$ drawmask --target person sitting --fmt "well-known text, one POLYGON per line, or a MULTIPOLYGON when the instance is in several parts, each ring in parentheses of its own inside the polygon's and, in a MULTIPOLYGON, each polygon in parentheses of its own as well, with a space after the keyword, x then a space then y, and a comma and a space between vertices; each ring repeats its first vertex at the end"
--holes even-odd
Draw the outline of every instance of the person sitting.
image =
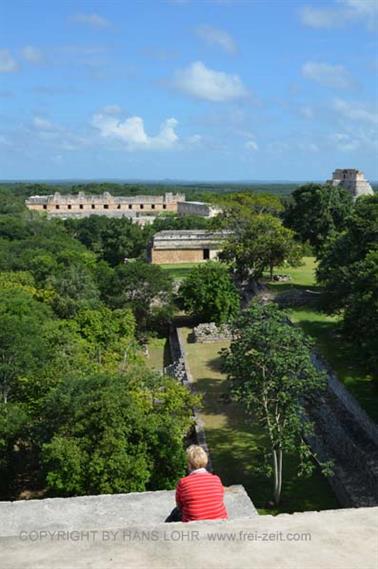
POLYGON ((198 520, 210 520, 227 519, 228 515, 224 503, 224 489, 220 478, 216 475, 209 472, 206 468, 208 461, 208 457, 203 448, 197 445, 190 445, 186 451, 187 457, 189 474, 179 480, 176 489, 176 502, 177 506, 166 520, 167 522, 176 521, 188 522, 198 520))

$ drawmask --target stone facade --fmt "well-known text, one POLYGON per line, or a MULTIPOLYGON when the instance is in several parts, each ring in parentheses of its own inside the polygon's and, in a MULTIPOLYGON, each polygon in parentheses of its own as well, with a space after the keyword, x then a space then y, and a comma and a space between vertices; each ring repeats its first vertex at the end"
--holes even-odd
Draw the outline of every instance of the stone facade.
POLYGON ((214 217, 222 212, 222 209, 216 206, 203 202, 188 201, 178 202, 177 211, 179 215, 196 215, 204 217, 210 218, 214 217))
POLYGON ((170 212, 177 212, 177 203, 185 200, 185 195, 180 193, 174 194, 170 192, 157 196, 153 195, 127 196, 113 196, 107 192, 100 195, 90 195, 80 192, 76 195, 65 194, 65 196, 57 192, 52 195, 42 196, 36 195, 31 197, 25 201, 26 206, 31 210, 36 211, 46 212, 49 217, 58 217, 62 218, 75 217, 79 218, 94 215, 103 215, 111 217, 130 217, 134 222, 145 223, 149 221, 153 221, 154 217, 165 211, 170 212))
POLYGON ((334 186, 342 186, 351 193, 354 199, 356 199, 363 195, 374 195, 374 191, 369 183, 365 178, 363 172, 355 169, 336 169, 333 173, 332 180, 328 180, 327 183, 331 184, 334 186))
POLYGON ((205 230, 170 230, 156 233, 149 247, 148 256, 151 263, 156 264, 176 264, 183 263, 200 262, 212 259, 216 259, 218 254, 221 249, 222 241, 231 233, 228 231, 223 231, 213 232, 205 230))

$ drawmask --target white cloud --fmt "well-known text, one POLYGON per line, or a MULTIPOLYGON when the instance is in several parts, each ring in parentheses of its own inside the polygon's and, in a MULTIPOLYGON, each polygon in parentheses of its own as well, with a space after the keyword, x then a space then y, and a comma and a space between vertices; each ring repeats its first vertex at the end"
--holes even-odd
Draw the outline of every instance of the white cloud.
POLYGON ((344 19, 340 10, 338 10, 327 8, 316 8, 309 6, 304 6, 300 13, 300 17, 303 24, 315 28, 330 28, 337 27, 343 25, 344 19))
POLYGON ((163 122, 157 135, 151 136, 146 133, 143 119, 137 116, 129 117, 123 120, 113 114, 106 112, 101 112, 94 115, 91 122, 92 126, 99 130, 102 137, 117 140, 125 143, 128 150, 133 150, 144 149, 149 150, 169 149, 177 146, 179 139, 175 131, 177 124, 176 119, 172 118, 167 119, 163 122))
POLYGON ((299 111, 300 115, 305 118, 310 120, 314 118, 314 111, 312 107, 307 105, 305 105, 301 107, 300 106, 299 111))
POLYGON ((187 141, 189 145, 197 145, 203 142, 203 137, 202 136, 198 134, 191 135, 193 136, 188 137, 187 141))
POLYGON ((176 71, 173 82, 173 86, 185 93, 200 99, 216 102, 221 102, 244 97, 248 94, 247 90, 238 75, 224 73, 207 68, 202 62, 198 61, 193 63, 184 69, 176 71))
POLYGON ((331 28, 343 26, 347 24, 360 23, 366 25, 368 29, 373 30, 377 28, 378 22, 378 3, 374 0, 338 0, 332 8, 328 8, 308 6, 303 7, 300 12, 300 18, 303 24, 315 28, 331 28))
POLYGON ((349 134, 341 133, 334 133, 329 136, 331 143, 334 144, 337 149, 346 152, 353 151, 360 147, 360 143, 358 139, 352 138, 349 134))
POLYGON ((258 149, 259 148, 257 143, 253 140, 248 140, 245 144, 245 148, 248 150, 253 151, 257 151, 258 149))
POLYGON ((108 105, 103 108, 103 112, 107 114, 117 114, 121 112, 121 108, 117 105, 108 105))
POLYGON ((43 62, 44 58, 43 54, 41 50, 33 46, 27 46, 23 48, 21 52, 24 59, 30 63, 34 64, 38 64, 43 62))
POLYGON ((319 62, 306 62, 302 67, 302 74, 305 78, 316 82, 322 85, 333 88, 346 89, 353 85, 353 81, 347 69, 341 65, 335 65, 319 62))
POLYGON ((206 25, 203 25, 198 27, 196 31, 198 36, 203 40, 210 45, 218 46, 228 53, 233 54, 237 53, 237 47, 235 42, 229 33, 221 29, 206 25))
POLYGON ((333 109, 346 119, 356 121, 367 123, 373 125, 378 125, 378 115, 377 108, 373 109, 366 105, 361 103, 349 102, 339 98, 338 98, 333 101, 333 109))
POLYGON ((38 130, 44 131, 49 130, 55 130, 56 128, 51 122, 46 119, 42 117, 37 116, 33 118, 33 126, 38 130))
POLYGON ((37 137, 40 142, 60 151, 71 151, 76 150, 84 146, 88 146, 93 143, 92 139, 75 132, 64 126, 51 121, 41 116, 34 116, 32 123, 32 128, 26 128, 26 135, 35 139, 37 137))
POLYGON ((103 28, 110 27, 110 22, 105 18, 95 13, 77 13, 72 19, 77 23, 88 25, 95 28, 103 28))
POLYGON ((17 71, 19 67, 17 63, 12 56, 9 50, 7 49, 0 49, 0 72, 4 73, 17 71))

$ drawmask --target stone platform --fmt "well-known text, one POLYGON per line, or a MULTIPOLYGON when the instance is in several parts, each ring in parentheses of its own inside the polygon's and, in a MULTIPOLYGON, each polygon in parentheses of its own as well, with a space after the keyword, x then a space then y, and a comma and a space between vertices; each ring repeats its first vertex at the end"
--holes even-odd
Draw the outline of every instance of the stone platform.
MULTIPOLYGON (((175 506, 175 491, 156 491, 124 494, 87 496, 68 498, 56 498, 37 500, 27 500, 8 502, 0 502, 0 536, 18 535, 22 530, 29 531, 36 529, 62 529, 66 530, 79 529, 93 529, 143 524, 149 526, 163 522, 175 506)), ((230 519, 241 519, 259 515, 242 485, 234 485, 225 489, 225 503, 230 519)))
POLYGON ((164 524, 162 518, 172 506, 172 492, 162 492, 18 502, 14 503, 0 503, 0 565, 2 569, 238 569, 378 569, 378 508, 346 509, 267 516, 258 516, 241 486, 229 488, 226 497, 231 519, 227 521, 212 521, 164 524))

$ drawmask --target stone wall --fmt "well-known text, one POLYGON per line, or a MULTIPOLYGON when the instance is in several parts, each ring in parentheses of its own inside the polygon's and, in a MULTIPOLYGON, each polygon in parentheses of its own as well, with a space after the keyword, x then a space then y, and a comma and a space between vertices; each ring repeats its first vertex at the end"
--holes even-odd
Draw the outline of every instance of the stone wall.
POLYGON ((341 504, 345 507, 378 506, 378 429, 376 424, 372 421, 354 398, 321 360, 318 355, 314 354, 313 360, 317 368, 326 371, 328 378, 328 387, 326 393, 320 396, 318 400, 307 407, 307 412, 310 418, 314 423, 315 434, 307 440, 321 462, 330 460, 334 461, 334 474, 328 478, 329 482, 341 504))
MULTIPOLYGON (((172 361, 173 363, 165 369, 165 372, 172 376, 192 390, 193 388, 193 379, 190 370, 181 336, 180 330, 174 326, 171 326, 169 337, 169 343, 172 361)), ((207 470, 212 471, 211 458, 208 447, 203 423, 199 415, 198 409, 193 409, 194 424, 196 444, 202 446, 207 453, 209 458, 207 470)))
POLYGON ((163 195, 113 196, 107 192, 100 195, 90 195, 80 192, 76 195, 63 194, 57 193, 45 196, 32 196, 24 202, 30 210, 42 211, 59 216, 70 214, 84 215, 85 213, 100 214, 104 213, 110 215, 110 212, 126 212, 130 213, 134 212, 147 213, 153 214, 164 211, 168 211, 177 212, 177 201, 185 201, 185 194, 175 194, 168 192, 163 195))
POLYGON ((149 246, 149 257, 152 263, 184 263, 199 262, 210 259, 216 258, 222 247, 222 243, 230 235, 231 231, 219 231, 197 230, 167 230, 161 231, 155 234, 149 246))
POLYGON ((230 327, 226 324, 221 325, 217 326, 215 322, 211 322, 209 323, 202 323, 195 327, 194 326, 192 336, 191 338, 193 342, 198 343, 208 343, 225 340, 232 340, 232 331, 230 327))
POLYGON ((222 209, 216 206, 203 202, 189 202, 186 201, 182 202, 178 202, 177 211, 179 215, 196 215, 210 218, 214 217, 222 212, 222 209))
POLYGON ((189 250, 191 249, 166 249, 162 250, 151 248, 151 262, 154 264, 165 264, 188 263, 195 263, 204 261, 204 257, 203 250, 197 249, 189 250))

